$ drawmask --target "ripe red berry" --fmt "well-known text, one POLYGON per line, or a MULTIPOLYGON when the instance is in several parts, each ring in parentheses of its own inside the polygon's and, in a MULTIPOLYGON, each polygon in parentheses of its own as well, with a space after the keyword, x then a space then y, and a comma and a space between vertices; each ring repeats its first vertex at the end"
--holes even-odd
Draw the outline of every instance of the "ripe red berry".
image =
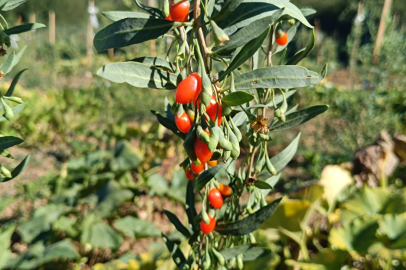
POLYGON ((194 178, 194 177, 190 169, 191 168, 189 168, 185 170, 185 174, 187 179, 189 180, 193 180, 194 178))
POLYGON ((207 106, 206 107, 206 111, 212 121, 215 121, 216 113, 218 116, 218 125, 220 126, 222 122, 222 109, 220 105, 218 104, 214 95, 212 95, 212 98, 209 105, 207 106))
POLYGON ((288 41, 288 37, 286 31, 284 31, 282 35, 278 35, 278 31, 277 33, 275 41, 279 46, 284 46, 286 45, 288 41))
POLYGON ((172 21, 171 15, 170 14, 164 18, 167 20, 172 21))
POLYGON ((200 223, 200 228, 203 233, 206 234, 210 234, 208 233, 212 232, 216 225, 216 221, 215 218, 213 218, 209 216, 210 221, 209 224, 206 224, 202 219, 200 223))
POLYGON ((195 165, 192 161, 191 165, 191 169, 193 173, 197 175, 198 174, 203 171, 204 167, 204 163, 199 164, 201 165, 195 165))
POLYGON ((176 113, 175 116, 175 121, 176 125, 181 132, 184 133, 188 133, 192 125, 191 120, 190 122, 189 116, 185 113, 187 112, 183 112, 179 118, 176 113))
MULTIPOLYGON (((210 152, 207 145, 202 142, 201 142, 199 138, 198 137, 195 143, 195 153, 197 157, 200 161, 202 163, 204 163, 208 162, 213 154, 213 152, 210 152)), ((206 130, 205 132, 209 134, 208 130, 207 132, 206 130)))
POLYGON ((182 104, 186 104, 192 101, 195 95, 199 93, 201 90, 202 85, 201 82, 201 78, 198 74, 197 72, 189 75, 189 76, 179 83, 176 93, 176 97, 175 99, 177 103, 182 104))
POLYGON ((219 189, 218 189, 220 193, 224 196, 228 196, 232 194, 232 190, 231 189, 228 185, 224 185, 220 183, 219 184, 219 189))
POLYGON ((187 22, 188 20, 188 16, 190 8, 190 4, 188 0, 180 2, 176 4, 174 4, 174 0, 171 0, 170 5, 170 15, 173 21, 183 22, 187 22))
POLYGON ((219 209, 222 207, 223 203, 223 198, 219 190, 215 188, 213 188, 209 191, 208 198, 208 199, 210 203, 214 208, 219 209))

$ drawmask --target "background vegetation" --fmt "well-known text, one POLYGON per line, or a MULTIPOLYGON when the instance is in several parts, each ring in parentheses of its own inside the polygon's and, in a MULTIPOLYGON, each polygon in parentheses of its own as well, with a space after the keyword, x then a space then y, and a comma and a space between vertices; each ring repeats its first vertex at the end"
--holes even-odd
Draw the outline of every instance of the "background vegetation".
MULTIPOLYGON (((0 184, 0 251, 11 250, 12 258, 3 261, 0 253, 0 269, 56 269, 110 269, 172 269, 174 265, 159 236, 162 230, 183 249, 184 236, 176 232, 163 213, 163 207, 175 212, 181 220, 186 218, 183 208, 186 178, 177 165, 183 160, 177 139, 156 123, 150 110, 164 111, 164 97, 174 100, 174 91, 139 91, 126 84, 112 84, 93 75, 99 67, 111 61, 106 53, 93 55, 91 62, 86 56, 86 42, 88 20, 87 1, 79 0, 64 1, 32 0, 5 14, 7 20, 28 22, 35 12, 36 21, 48 25, 49 10, 54 10, 56 15, 56 43, 50 45, 47 28, 20 35, 17 43, 20 48, 28 44, 26 55, 0 86, 4 92, 19 69, 28 68, 16 90, 28 106, 11 122, 0 122, 0 130, 26 139, 25 143, 10 151, 19 162, 28 152, 32 153, 31 162, 23 175, 13 182, 0 184)), ((400 164, 388 180, 388 187, 354 189, 354 184, 343 185, 343 191, 327 199, 321 194, 331 192, 331 187, 318 185, 302 188, 323 178, 322 172, 326 165, 351 161, 356 151, 374 142, 381 129, 390 133, 406 133, 406 58, 406 2, 395 0, 379 59, 376 64, 371 65, 377 29, 384 0, 364 0, 365 16, 360 35, 354 32, 354 21, 358 7, 358 1, 291 0, 300 7, 313 7, 319 11, 309 19, 320 24, 317 46, 311 56, 300 64, 318 71, 327 62, 330 68, 328 78, 319 85, 302 89, 293 98, 300 104, 331 104, 327 113, 302 127, 303 133, 298 153, 275 186, 278 192, 286 195, 286 200, 277 213, 281 223, 268 223, 257 232, 270 251, 257 261, 270 269, 339 269, 344 265, 358 269, 404 269, 406 260, 405 173, 405 164, 400 164), (356 68, 349 70, 351 56, 356 60, 356 68), (359 49, 353 52, 353 42, 359 42, 359 49), (315 211, 321 207, 327 211, 315 211)), ((137 45, 114 52, 114 61, 133 59, 150 53, 150 47, 137 45)), ((96 0, 96 5, 101 11, 137 9, 131 0, 96 0)), ((300 29, 295 41, 288 45, 303 48, 308 41, 310 33, 300 29)), ((167 51, 166 41, 162 39, 156 45, 157 56, 167 51)), ((100 26, 106 26, 109 21, 98 13, 100 26)), ((294 133, 287 132, 286 137, 292 140, 294 133)))

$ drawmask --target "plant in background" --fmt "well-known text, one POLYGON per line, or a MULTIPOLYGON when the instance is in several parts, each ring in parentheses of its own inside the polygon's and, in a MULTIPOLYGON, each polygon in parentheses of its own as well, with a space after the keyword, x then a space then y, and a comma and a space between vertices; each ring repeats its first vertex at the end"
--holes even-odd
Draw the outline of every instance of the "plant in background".
POLYGON ((320 82, 326 74, 326 68, 319 74, 297 65, 314 48, 315 38, 313 31, 310 44, 296 53, 289 59, 285 59, 288 44, 294 37, 299 24, 312 28, 301 11, 287 0, 237 1, 217 2, 213 0, 192 2, 177 0, 165 3, 163 10, 143 5, 140 1, 134 0, 137 6, 149 13, 129 12, 107 12, 108 17, 114 17, 116 21, 96 34, 94 44, 98 51, 128 46, 163 37, 173 39, 165 58, 144 56, 125 62, 107 64, 98 71, 98 75, 114 82, 127 83, 140 88, 176 90, 175 103, 165 102, 165 116, 152 110, 160 123, 182 139, 187 158, 180 164, 184 169, 189 180, 186 189, 186 209, 189 225, 185 226, 174 214, 165 211, 169 219, 180 233, 190 240, 189 256, 185 256, 178 246, 164 234, 164 240, 177 266, 182 269, 195 269, 197 264, 203 269, 225 269, 242 269, 245 261, 254 260, 266 252, 266 248, 257 247, 253 232, 273 214, 282 198, 267 202, 266 197, 280 177, 279 172, 287 165, 294 155, 298 145, 300 134, 278 155, 269 157, 268 146, 272 141, 271 135, 282 136, 276 131, 282 131, 301 124, 326 111, 329 106, 321 105, 297 111, 297 106, 290 107, 287 100, 299 88, 320 82), (195 194, 201 201, 201 212, 196 213, 195 194), (286 32, 282 30, 293 24, 286 32))
MULTIPOLYGON (((21 76, 26 70, 22 70, 15 76, 6 93, 0 93, 0 97, 1 101, 0 108, 2 115, 0 118, 0 122, 7 121, 12 121, 15 115, 19 113, 24 108, 25 104, 21 98, 14 96, 14 90, 21 76), (13 107, 12 104, 19 104, 13 107)), ((26 24, 13 27, 9 27, 8 23, 2 15, 0 15, 0 55, 3 56, 8 55, 7 48, 11 46, 11 35, 15 35, 44 27, 45 25, 36 23, 34 24, 26 24)), ((0 163, 0 182, 6 182, 11 180, 18 176, 25 168, 29 161, 30 155, 27 155, 22 162, 11 171, 0 163)), ((0 67, 0 81, 5 76, 17 65, 25 50, 24 47, 19 53, 11 52, 3 62, 0 67)), ((6 149, 22 143, 22 139, 17 137, 0 134, 0 155, 13 160, 13 157, 6 149)), ((27 0, 0 0, 0 11, 8 11, 14 9, 27 0)), ((9 252, 8 245, 4 244, 0 248, 0 267, 1 269, 11 253, 9 252)), ((16 226, 12 226, 0 232, 0 237, 4 243, 8 243, 16 226)))

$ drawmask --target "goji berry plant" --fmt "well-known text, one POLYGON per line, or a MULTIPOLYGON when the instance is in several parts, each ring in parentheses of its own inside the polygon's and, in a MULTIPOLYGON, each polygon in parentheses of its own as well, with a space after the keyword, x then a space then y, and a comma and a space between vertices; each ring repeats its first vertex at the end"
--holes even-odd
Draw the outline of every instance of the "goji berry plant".
POLYGON ((198 264, 201 269, 243 269, 244 261, 254 260, 264 252, 256 243, 253 233, 267 219, 272 215, 282 198, 267 202, 266 197, 280 177, 279 173, 289 162, 297 150, 300 134, 279 154, 269 157, 268 147, 272 142, 272 136, 284 136, 279 132, 301 124, 326 111, 329 106, 321 105, 296 111, 298 106, 289 107, 288 100, 299 88, 320 82, 326 74, 326 68, 319 74, 297 65, 314 48, 315 38, 313 31, 310 45, 295 53, 288 50, 288 44, 294 37, 299 24, 312 28, 305 16, 309 11, 302 11, 287 0, 232 0, 228 1, 202 0, 189 1, 179 0, 166 1, 161 9, 143 5, 139 0, 135 0, 136 5, 150 14, 134 12, 108 12, 108 18, 115 18, 115 22, 98 32, 94 39, 95 48, 99 51, 126 46, 164 37, 173 40, 165 58, 144 56, 126 62, 107 64, 98 71, 98 75, 114 82, 127 83, 139 88, 164 89, 177 91, 169 97, 175 100, 174 104, 165 103, 165 116, 153 111, 160 123, 182 139, 187 158, 180 164, 184 169, 189 182, 186 188, 186 209, 189 225, 185 226, 175 215, 165 210, 169 219, 180 233, 189 239, 190 250, 186 257, 176 244, 163 234, 164 240, 177 266, 182 269, 195 269, 198 264), (195 206, 195 194, 201 201, 201 210, 198 214, 195 206))

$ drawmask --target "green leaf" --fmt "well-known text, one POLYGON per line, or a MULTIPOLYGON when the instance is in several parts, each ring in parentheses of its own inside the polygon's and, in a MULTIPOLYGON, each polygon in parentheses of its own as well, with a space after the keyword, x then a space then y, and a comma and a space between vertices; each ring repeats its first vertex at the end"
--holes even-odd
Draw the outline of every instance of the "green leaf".
POLYGON ((228 35, 235 33, 239 29, 246 26, 255 21, 262 19, 262 18, 271 16, 275 13, 278 8, 284 8, 282 15, 289 16, 297 19, 309 28, 313 28, 306 19, 298 8, 287 0, 262 0, 258 1, 247 1, 242 3, 232 12, 228 16, 222 20, 218 22, 218 25, 223 28, 228 35))
POLYGON ((287 61, 285 65, 295 65, 308 56, 313 49, 315 45, 315 33, 314 28, 312 31, 311 42, 303 49, 297 52, 292 58, 287 61))
POLYGON ((169 239, 166 235, 162 233, 162 237, 176 265, 179 267, 186 261, 185 257, 179 247, 169 239))
POLYGON ((26 45, 16 56, 14 51, 12 54, 11 53, 5 62, 2 65, 0 69, 2 71, 6 74, 7 74, 12 70, 15 65, 17 65, 27 47, 26 45))
POLYGON ((6 262, 9 258, 12 253, 10 249, 9 249, 11 241, 11 237, 15 230, 16 225, 13 225, 8 228, 0 233, 0 269, 5 269, 3 268, 6 262))
POLYGON ((170 21, 163 19, 127 18, 113 23, 100 31, 96 34, 93 42, 97 51, 104 51, 113 48, 119 48, 141 43, 149 40, 158 38, 166 33, 174 26, 175 22, 170 21))
POLYGON ((12 177, 10 178, 0 178, 0 182, 7 182, 15 178, 21 174, 24 170, 28 164, 28 163, 30 159, 30 154, 25 157, 25 158, 11 173, 12 177))
POLYGON ((250 233, 258 229, 262 223, 266 220, 273 214, 276 209, 282 198, 280 198, 275 200, 266 206, 260 209, 254 213, 243 219, 232 223, 224 224, 219 225, 214 228, 219 233, 223 235, 242 236, 250 233))
POLYGON ((164 14, 163 13, 160 9, 152 7, 147 6, 142 4, 143 3, 139 0, 134 0, 134 1, 138 7, 146 11, 157 18, 165 18, 164 14))
POLYGON ((0 2, 0 10, 4 11, 8 11, 13 9, 17 7, 27 1, 28 0, 4 0, 0 2))
POLYGON ((197 180, 195 188, 198 193, 212 178, 213 178, 220 172, 225 169, 225 168, 227 164, 221 164, 208 169, 209 170, 207 170, 200 174, 197 180))
POLYGON ((0 137, 0 148, 1 150, 6 149, 19 144, 23 143, 25 141, 20 138, 12 136, 7 136, 3 137, 0 137))
POLYGON ((30 24, 25 24, 9 28, 3 31, 8 35, 14 35, 30 31, 46 27, 44 24, 38 23, 28 23, 30 24))
POLYGON ((177 76, 166 71, 135 62, 122 62, 118 63, 114 63, 108 64, 98 70, 97 75, 116 83, 127 83, 133 86, 143 88, 168 89, 175 89, 177 76))
POLYGON ((43 265, 41 264, 49 263, 57 259, 74 260, 78 259, 81 257, 80 256, 70 239, 65 239, 60 241, 46 247, 41 257, 39 258, 38 265, 43 265))
MULTIPOLYGON (((280 178, 281 174, 278 174, 274 176, 269 177, 264 181, 272 187, 276 187, 275 186, 278 182, 280 178)), ((265 197, 270 193, 273 188, 271 189, 264 189, 260 191, 262 192, 264 197, 265 197)), ((271 175, 268 172, 266 173, 269 175, 271 175)))
POLYGON ((271 124, 269 130, 272 131, 279 131, 286 130, 293 127, 300 125, 306 122, 320 114, 326 111, 329 107, 328 105, 317 105, 297 112, 291 113, 286 116, 286 121, 284 122, 276 120, 271 124))
POLYGON ((152 223, 146 220, 144 220, 130 216, 125 217, 117 220, 115 224, 115 227, 120 231, 129 236, 133 239, 145 238, 150 237, 160 237, 161 233, 160 229, 159 229, 152 223))
POLYGON ((224 78, 234 70, 238 68, 241 65, 247 60, 252 57, 255 53, 261 46, 264 41, 268 36, 270 32, 270 26, 268 26, 268 28, 260 35, 246 44, 238 53, 233 59, 232 61, 224 73, 223 72, 221 76, 219 79, 220 81, 224 78))
MULTIPOLYGON (((272 108, 274 105, 272 99, 268 104, 264 105, 262 104, 254 105, 249 107, 245 107, 246 111, 247 110, 258 108, 264 108, 264 107, 268 108, 272 108)), ((283 96, 281 95, 279 95, 275 97, 275 104, 277 105, 283 102, 283 96)), ((297 92, 296 90, 290 90, 285 94, 285 98, 287 99, 297 92)), ((236 109, 236 111, 239 111, 239 109, 236 109)))
POLYGON ((223 46, 213 48, 213 53, 216 54, 223 51, 227 50, 228 51, 244 45, 261 35, 264 31, 270 25, 276 22, 282 14, 283 10, 282 9, 275 12, 270 16, 257 20, 246 26, 231 36, 229 41, 223 46))
POLYGON ((4 95, 8 97, 9 97, 13 95, 15 87, 17 84, 21 76, 27 69, 23 69, 25 70, 20 71, 14 78, 6 94, 4 95))
POLYGON ((356 251, 361 254, 366 253, 368 249, 376 240, 376 232, 379 226, 377 221, 378 217, 364 216, 365 217, 356 218, 351 222, 343 225, 339 227, 335 227, 331 229, 330 234, 328 239, 330 244, 336 246, 338 249, 350 251, 356 251))
POLYGON ((256 246, 258 245, 252 244, 246 244, 236 247, 225 249, 220 252, 224 257, 226 261, 236 257, 241 254, 243 254, 243 261, 252 261, 258 259, 258 258, 263 256, 265 252, 265 248, 261 247, 256 246))
POLYGON ((304 17, 305 15, 305 17, 315 14, 317 11, 315 9, 311 8, 303 8, 301 9, 300 9, 304 17))
POLYGON ((109 150, 113 153, 114 158, 110 162, 110 167, 113 172, 121 172, 133 170, 137 169, 138 166, 141 165, 144 160, 144 158, 136 153, 132 145, 127 141, 124 140, 117 142, 113 149, 109 150))
MULTIPOLYGON (((12 108, 13 114, 15 115, 22 111, 24 109, 25 105, 25 103, 24 103, 17 105, 18 106, 12 108)), ((0 116, 0 122, 3 122, 7 120, 4 116, 0 116)))
POLYGON ((188 218, 189 224, 192 225, 194 231, 200 230, 198 224, 196 224, 195 225, 194 220, 197 215, 197 213, 195 207, 195 197, 193 183, 192 181, 188 181, 187 187, 186 198, 186 206, 185 204, 186 211, 188 218))
POLYGON ((90 226, 86 226, 81 236, 80 241, 84 244, 89 244, 95 248, 110 248, 114 250, 118 249, 121 245, 123 241, 122 237, 114 230, 108 225, 102 221, 101 221, 90 224, 90 226))
POLYGON ((406 214, 397 215, 393 214, 387 214, 382 216, 380 220, 378 221, 379 225, 379 231, 383 234, 387 235, 387 236, 390 240, 394 242, 406 234, 406 214))
POLYGON ((165 209, 164 208, 164 212, 168 218, 178 231, 183 234, 186 238, 190 238, 191 236, 190 232, 180 221, 177 216, 170 212, 165 209))
POLYGON ((257 180, 257 182, 256 180, 254 184, 257 188, 262 189, 273 189, 273 186, 268 183, 265 181, 261 180, 257 180))
POLYGON ((290 143, 288 147, 287 147, 281 152, 277 155, 271 158, 270 160, 277 172, 281 171, 290 161, 296 153, 301 133, 299 133, 297 137, 290 143))
POLYGON ((299 66, 274 66, 259 69, 249 72, 243 74, 235 79, 235 86, 237 90, 249 89, 256 88, 278 88, 287 89, 299 87, 303 87, 307 86, 311 84, 316 84, 320 82, 324 77, 325 73, 318 75, 316 72, 310 71, 303 67, 299 66))
POLYGON ((211 18, 216 21, 222 19, 228 15, 238 7, 244 0, 236 0, 232 1, 227 1, 223 7, 221 9, 216 15, 211 18))
POLYGON ((183 140, 186 138, 186 134, 183 133, 179 131, 174 121, 164 117, 157 112, 153 110, 150 111, 156 116, 159 123, 165 127, 170 130, 175 134, 182 138, 183 140))
POLYGON ((142 63, 142 64, 157 68, 162 68, 166 70, 173 71, 176 69, 174 65, 166 60, 162 58, 156 57, 140 57, 138 58, 133 59, 130 61, 137 62, 142 63))
POLYGON ((4 150, 0 150, 0 155, 6 157, 7 158, 14 159, 14 158, 8 151, 4 150))
POLYGON ((166 193, 168 189, 168 185, 166 180, 159 174, 155 173, 148 177, 147 184, 150 190, 149 193, 150 196, 158 195, 156 196, 164 196, 166 193))
POLYGON ((111 20, 115 22, 126 18, 142 18, 147 19, 151 17, 149 14, 144 13, 140 12, 126 11, 108 11, 106 12, 102 12, 102 15, 111 20))
POLYGON ((222 99, 227 105, 232 106, 238 106, 246 103, 249 102, 254 99, 254 96, 251 94, 246 92, 240 91, 236 91, 238 92, 233 92, 227 95, 222 99))

